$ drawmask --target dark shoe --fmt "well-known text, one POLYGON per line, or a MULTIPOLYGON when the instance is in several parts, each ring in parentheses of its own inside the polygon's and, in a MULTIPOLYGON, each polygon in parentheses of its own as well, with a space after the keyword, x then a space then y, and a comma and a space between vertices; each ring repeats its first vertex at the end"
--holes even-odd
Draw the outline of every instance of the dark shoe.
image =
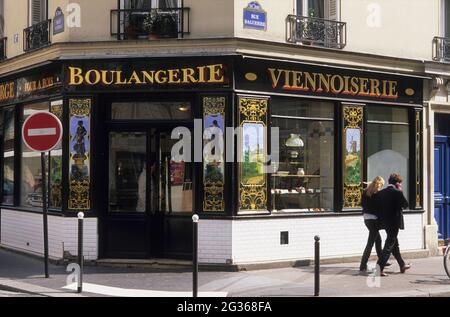
POLYGON ((389 275, 383 271, 381 273, 380 271, 380 276, 385 277, 386 277, 389 275))
POLYGON ((406 264, 402 267, 401 267, 400 271, 401 273, 405 273, 405 271, 411 268, 411 264, 409 263, 407 264, 406 264))
POLYGON ((360 266, 359 271, 362 272, 366 272, 367 270, 367 266, 360 266))
POLYGON ((385 267, 388 267, 392 265, 392 263, 387 262, 385 265, 385 267))

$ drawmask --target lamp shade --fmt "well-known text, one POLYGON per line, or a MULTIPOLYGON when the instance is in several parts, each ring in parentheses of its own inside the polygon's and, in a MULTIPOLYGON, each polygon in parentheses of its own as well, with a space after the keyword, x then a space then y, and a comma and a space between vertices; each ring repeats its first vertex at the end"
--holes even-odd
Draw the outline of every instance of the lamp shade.
POLYGON ((285 145, 288 147, 302 147, 304 146, 304 142, 303 141, 298 134, 290 134, 290 137, 286 140, 285 145))

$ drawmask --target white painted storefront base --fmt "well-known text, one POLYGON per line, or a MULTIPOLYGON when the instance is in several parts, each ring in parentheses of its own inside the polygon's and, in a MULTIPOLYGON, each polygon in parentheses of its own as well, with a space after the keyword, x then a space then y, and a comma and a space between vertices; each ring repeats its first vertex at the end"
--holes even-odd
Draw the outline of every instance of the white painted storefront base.
MULTIPOLYGON (((312 259, 314 255, 314 236, 319 235, 321 239, 321 257, 361 256, 367 241, 368 231, 364 224, 363 218, 360 214, 353 216, 311 217, 303 218, 274 218, 230 220, 200 220, 199 227, 199 262, 213 264, 244 264, 312 259), (282 231, 289 231, 289 245, 280 245, 280 235, 282 231)), ((424 240, 422 214, 409 214, 405 216, 405 230, 400 232, 399 241, 401 250, 417 250, 424 249, 424 240)), ((381 231, 384 243, 385 233, 381 231)))
MULTIPOLYGON (((43 238, 43 214, 1 209, 1 234, 0 241, 2 246, 39 255, 43 254, 44 247, 43 238)), ((64 258, 64 252, 68 252, 72 255, 77 255, 78 235, 77 218, 68 218, 59 216, 48 215, 49 241, 49 256, 54 259, 59 260, 64 258)), ((86 260, 96 260, 98 256, 98 243, 97 218, 85 218, 84 223, 84 255, 86 260)))
MULTIPOLYGON (((319 235, 321 239, 321 257, 329 257, 360 256, 365 246, 368 234, 362 216, 360 214, 353 216, 328 216, 293 218, 271 218, 228 220, 199 220, 199 262, 203 264, 244 264, 312 259, 314 252, 314 236, 319 235), (280 245, 280 235, 282 231, 289 231, 289 245, 280 245)), ((2 209, 1 214, 1 246, 39 255, 43 255, 43 239, 42 214, 2 209)), ((64 252, 68 252, 73 255, 77 255, 77 218, 67 218, 59 216, 49 216, 49 253, 51 258, 60 259, 64 258, 64 252)), ((424 249, 424 230, 422 214, 406 214, 405 219, 406 230, 400 232, 399 239, 401 250, 417 250, 424 249)), ((97 218, 86 218, 84 225, 84 255, 87 260, 98 260, 98 223, 97 218)), ((385 234, 381 232, 384 241, 385 234)))

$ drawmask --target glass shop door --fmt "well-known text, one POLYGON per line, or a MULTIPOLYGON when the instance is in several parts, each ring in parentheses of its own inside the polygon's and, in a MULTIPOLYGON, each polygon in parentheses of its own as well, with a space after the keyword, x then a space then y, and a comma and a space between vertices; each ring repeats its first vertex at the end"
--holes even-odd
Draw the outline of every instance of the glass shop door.
POLYGON ((192 250, 191 239, 191 228, 190 219, 192 215, 193 207, 192 164, 185 162, 176 162, 172 157, 172 146, 179 141, 171 139, 171 130, 155 128, 145 131, 110 131, 109 136, 109 162, 108 207, 106 233, 106 253, 108 257, 131 258, 188 258, 192 250))

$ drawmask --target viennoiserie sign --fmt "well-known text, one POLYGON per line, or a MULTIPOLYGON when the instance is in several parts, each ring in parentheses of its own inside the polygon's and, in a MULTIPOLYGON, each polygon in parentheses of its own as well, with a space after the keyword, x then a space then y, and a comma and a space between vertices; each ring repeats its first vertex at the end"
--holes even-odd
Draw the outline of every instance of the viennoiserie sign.
POLYGON ((338 68, 259 59, 245 58, 236 69, 236 88, 240 90, 270 92, 310 96, 317 96, 338 99, 345 99, 370 100, 394 103, 423 104, 423 78, 383 73, 361 71, 353 69, 338 68))

